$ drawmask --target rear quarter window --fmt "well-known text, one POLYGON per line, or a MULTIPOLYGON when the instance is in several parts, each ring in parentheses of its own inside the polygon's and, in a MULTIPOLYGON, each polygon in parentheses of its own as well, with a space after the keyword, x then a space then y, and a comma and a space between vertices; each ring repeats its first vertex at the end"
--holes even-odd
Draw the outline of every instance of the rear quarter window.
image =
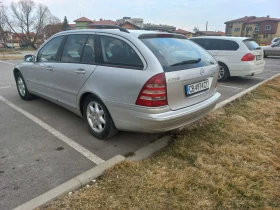
POLYGON ((244 40, 243 42, 247 47, 249 50, 256 50, 261 49, 259 45, 253 40, 251 39, 246 39, 248 40, 244 40))

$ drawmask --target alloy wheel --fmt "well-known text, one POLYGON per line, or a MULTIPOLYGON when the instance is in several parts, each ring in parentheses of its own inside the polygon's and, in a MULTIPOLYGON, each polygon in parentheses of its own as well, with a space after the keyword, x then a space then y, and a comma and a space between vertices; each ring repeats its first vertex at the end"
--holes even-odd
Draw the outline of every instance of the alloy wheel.
POLYGON ((26 88, 22 78, 20 77, 18 77, 18 85, 17 83, 19 91, 22 96, 25 96, 26 90, 26 88))
POLYGON ((225 74, 225 69, 223 68, 224 67, 220 65, 219 73, 218 78, 219 79, 223 78, 225 74))
POLYGON ((93 131, 97 132, 98 133, 102 132, 104 130, 106 123, 104 112, 104 111, 101 106, 97 102, 93 101, 89 103, 87 107, 87 119, 89 124, 93 131))

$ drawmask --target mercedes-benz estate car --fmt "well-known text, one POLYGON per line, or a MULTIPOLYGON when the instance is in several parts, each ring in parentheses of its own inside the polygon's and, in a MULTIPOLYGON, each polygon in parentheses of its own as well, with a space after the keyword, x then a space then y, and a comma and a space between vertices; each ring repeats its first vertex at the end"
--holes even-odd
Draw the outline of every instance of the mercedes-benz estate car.
POLYGON ((31 100, 37 95, 60 105, 83 117, 92 135, 100 139, 106 139, 116 134, 118 130, 154 133, 164 132, 178 128, 195 121, 205 115, 214 108, 221 94, 216 91, 218 72, 218 65, 214 58, 205 50, 189 40, 185 36, 172 33, 140 30, 134 30, 128 31, 119 27, 120 30, 112 29, 100 29, 70 30, 61 32, 54 35, 40 47, 34 55, 27 55, 23 63, 15 67, 14 75, 20 97, 24 100, 31 100))
POLYGON ((231 76, 241 76, 254 75, 263 72, 265 64, 263 51, 259 45, 251 38, 245 37, 241 37, 211 36, 206 37, 195 37, 190 39, 207 50, 218 62, 220 66, 219 81, 224 81, 231 76))

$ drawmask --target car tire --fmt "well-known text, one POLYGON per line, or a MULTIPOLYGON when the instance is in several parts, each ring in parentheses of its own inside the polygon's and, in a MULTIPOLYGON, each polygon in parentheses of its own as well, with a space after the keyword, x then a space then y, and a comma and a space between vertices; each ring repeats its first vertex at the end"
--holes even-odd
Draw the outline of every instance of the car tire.
POLYGON ((264 58, 267 58, 268 57, 266 53, 266 51, 264 51, 264 58))
POLYGON ((24 79, 21 73, 19 71, 17 74, 16 72, 15 80, 16 78, 17 89, 20 96, 23 100, 31 100, 35 98, 35 96, 29 92, 24 79))
POLYGON ((220 67, 219 71, 218 80, 220 82, 227 80, 229 77, 230 76, 228 67, 224 64, 219 62, 219 67, 220 67))
POLYGON ((112 118, 108 110, 102 101, 96 97, 92 95, 90 95, 86 97, 86 98, 83 105, 83 116, 89 130, 92 135, 97 138, 101 140, 104 140, 112 137, 118 133, 118 131, 115 126, 112 118))

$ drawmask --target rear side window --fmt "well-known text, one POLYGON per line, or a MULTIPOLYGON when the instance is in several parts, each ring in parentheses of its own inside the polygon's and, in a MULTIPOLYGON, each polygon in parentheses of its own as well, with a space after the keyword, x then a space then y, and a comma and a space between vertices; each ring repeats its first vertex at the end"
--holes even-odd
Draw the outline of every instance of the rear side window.
POLYGON ((191 41, 187 39, 178 38, 172 37, 169 38, 165 37, 143 38, 145 37, 141 38, 141 39, 146 46, 150 49, 157 58, 161 64, 165 72, 175 71, 188 69, 202 67, 211 65, 216 64, 215 59, 206 51, 202 48, 191 41))
POLYGON ((195 42, 207 50, 215 50, 232 51, 236 51, 239 47, 239 46, 236 42, 228 40, 212 39, 202 39, 198 38, 200 39, 193 39, 191 40, 195 42))
POLYGON ((125 42, 117 38, 108 36, 100 36, 101 45, 103 58, 103 63, 105 64, 117 66, 122 67, 130 67, 138 69, 143 69, 143 64, 141 60, 137 54, 133 49, 131 46, 130 46, 125 42))
POLYGON ((83 34, 80 34, 76 35, 69 35, 66 42, 62 55, 61 60, 61 62, 70 63, 79 63, 81 58, 82 52, 83 49, 88 36, 88 35, 83 34))
POLYGON ((236 51, 239 47, 239 46, 235 41, 225 40, 219 40, 220 44, 220 50, 229 51, 236 51))
POLYGON ((251 39, 246 39, 248 40, 244 40, 243 42, 247 47, 249 50, 256 50, 261 49, 259 45, 253 40, 251 39))
POLYGON ((219 40, 215 39, 193 39, 192 41, 196 42, 198 44, 204 48, 204 49, 209 50, 219 50, 219 40))
POLYGON ((88 38, 83 50, 83 52, 81 60, 82 63, 86 63, 93 64, 95 63, 95 59, 94 44, 94 35, 90 35, 88 38))

